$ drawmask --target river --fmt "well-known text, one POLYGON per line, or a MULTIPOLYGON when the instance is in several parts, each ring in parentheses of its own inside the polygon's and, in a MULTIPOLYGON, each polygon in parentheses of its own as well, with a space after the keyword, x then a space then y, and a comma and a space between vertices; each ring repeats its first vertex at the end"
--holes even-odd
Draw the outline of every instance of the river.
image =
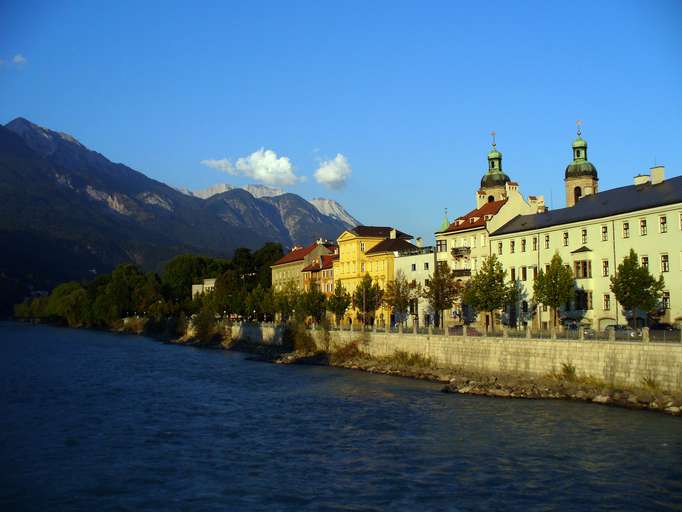
POLYGON ((572 402, 517 400, 442 394, 437 384, 324 367, 284 366, 249 361, 244 354, 163 344, 143 337, 0 322, 0 510, 163 511, 242 510, 676 510, 682 509, 682 418, 572 402))

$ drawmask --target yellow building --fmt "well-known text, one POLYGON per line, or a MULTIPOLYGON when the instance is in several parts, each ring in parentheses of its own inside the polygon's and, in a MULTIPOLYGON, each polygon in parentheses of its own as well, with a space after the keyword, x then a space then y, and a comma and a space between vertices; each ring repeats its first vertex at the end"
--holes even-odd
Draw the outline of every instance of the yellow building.
MULTIPOLYGON (((368 226, 357 226, 349 230, 344 231, 337 240, 339 248, 339 259, 333 262, 334 280, 340 282, 348 292, 352 295, 365 274, 369 274, 372 278, 382 289, 386 288, 386 283, 394 278, 394 261, 397 251, 417 248, 409 242, 412 236, 390 227, 368 226)), ((376 311, 376 319, 381 323, 390 321, 390 311, 386 308, 382 308, 376 311)), ((354 309, 347 312, 346 319, 352 318, 354 322, 358 319, 358 311, 354 309)))

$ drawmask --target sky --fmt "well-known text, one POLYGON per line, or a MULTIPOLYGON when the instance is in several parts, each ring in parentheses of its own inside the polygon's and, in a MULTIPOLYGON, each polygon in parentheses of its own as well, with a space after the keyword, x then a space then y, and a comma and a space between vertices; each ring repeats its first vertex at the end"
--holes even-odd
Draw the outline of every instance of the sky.
POLYGON ((563 173, 570 160, 577 119, 581 121, 590 161, 598 168, 601 190, 631 184, 633 176, 656 164, 665 164, 667 176, 682 176, 682 5, 681 1, 519 2, 256 2, 44 2, 0 0, 0 124, 21 116, 43 126, 71 134, 88 147, 170 185, 195 189, 219 183, 265 183, 307 197, 334 198, 365 225, 391 225, 431 242, 447 208, 451 219, 472 209, 494 129, 506 174, 519 183, 522 194, 542 195, 553 209, 564 206, 563 173))

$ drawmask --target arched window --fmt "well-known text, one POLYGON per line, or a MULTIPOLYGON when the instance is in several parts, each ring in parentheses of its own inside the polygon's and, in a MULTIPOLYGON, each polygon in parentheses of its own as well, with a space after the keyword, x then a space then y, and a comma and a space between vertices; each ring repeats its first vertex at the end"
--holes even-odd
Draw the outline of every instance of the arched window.
POLYGON ((578 150, 576 150, 576 157, 579 158, 581 157, 581 152, 578 148, 578 150))
POLYGON ((580 199, 582 195, 582 191, 580 187, 578 186, 574 188, 574 203, 577 203, 579 199, 580 199))
POLYGON ((493 195, 489 195, 491 196, 488 196, 488 202, 491 203, 489 202, 494 202, 495 199, 493 195))

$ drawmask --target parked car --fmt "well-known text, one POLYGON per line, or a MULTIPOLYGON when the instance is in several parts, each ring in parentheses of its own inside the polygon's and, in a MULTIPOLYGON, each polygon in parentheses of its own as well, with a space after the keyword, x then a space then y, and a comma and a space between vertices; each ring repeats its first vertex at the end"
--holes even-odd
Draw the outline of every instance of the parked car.
POLYGON ((583 328, 583 338, 586 339, 595 339, 597 335, 596 331, 593 329, 588 327, 584 327, 586 328, 583 328))

